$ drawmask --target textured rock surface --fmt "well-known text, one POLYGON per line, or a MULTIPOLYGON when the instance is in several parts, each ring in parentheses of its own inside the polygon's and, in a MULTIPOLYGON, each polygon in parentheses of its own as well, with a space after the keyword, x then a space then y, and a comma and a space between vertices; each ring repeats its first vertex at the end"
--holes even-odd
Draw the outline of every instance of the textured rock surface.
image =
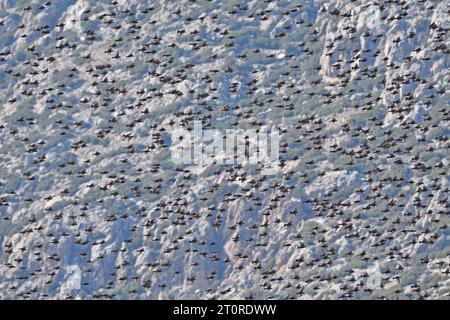
POLYGON ((0 8, 0 298, 112 298, 117 299, 208 298, 307 299, 448 298, 450 291, 448 212, 449 170, 449 1, 299 1, 188 1, 1 1, 0 8), (266 127, 281 130, 280 173, 273 176, 260 176, 261 166, 216 165, 174 165, 170 160, 170 130, 180 126, 191 127, 193 120, 201 120, 204 127, 221 129, 266 127))

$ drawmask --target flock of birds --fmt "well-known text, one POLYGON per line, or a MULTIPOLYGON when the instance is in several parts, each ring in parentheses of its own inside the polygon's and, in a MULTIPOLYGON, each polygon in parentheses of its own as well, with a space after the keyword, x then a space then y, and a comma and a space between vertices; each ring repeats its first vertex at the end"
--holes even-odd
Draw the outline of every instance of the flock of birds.
POLYGON ((226 1, 198 0, 156 1, 37 0, 31 1, 4 1, 0 6, 0 299, 448 299, 450 294, 449 223, 449 28, 450 1, 444 0, 384 0, 226 1), (177 127, 191 128, 194 120, 202 121, 204 129, 277 129, 280 134, 280 172, 270 176, 261 175, 262 165, 174 165, 170 160, 171 148, 170 131, 177 127))

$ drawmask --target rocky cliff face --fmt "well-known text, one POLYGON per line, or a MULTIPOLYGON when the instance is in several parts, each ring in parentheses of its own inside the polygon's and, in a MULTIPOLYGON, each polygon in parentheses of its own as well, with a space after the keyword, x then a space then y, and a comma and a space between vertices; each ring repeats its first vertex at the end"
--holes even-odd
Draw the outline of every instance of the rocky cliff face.
POLYGON ((199 298, 312 299, 449 298, 448 222, 449 164, 449 1, 356 1, 346 0, 308 1, 119 1, 68 0, 28 1, 2 1, 0 5, 0 299, 74 298, 155 299, 199 298), (274 175, 261 175, 262 165, 198 164, 175 165, 170 159, 172 143, 170 133, 175 128, 192 128, 193 120, 201 120, 204 128, 221 130, 270 128, 280 133, 280 171, 274 175))

